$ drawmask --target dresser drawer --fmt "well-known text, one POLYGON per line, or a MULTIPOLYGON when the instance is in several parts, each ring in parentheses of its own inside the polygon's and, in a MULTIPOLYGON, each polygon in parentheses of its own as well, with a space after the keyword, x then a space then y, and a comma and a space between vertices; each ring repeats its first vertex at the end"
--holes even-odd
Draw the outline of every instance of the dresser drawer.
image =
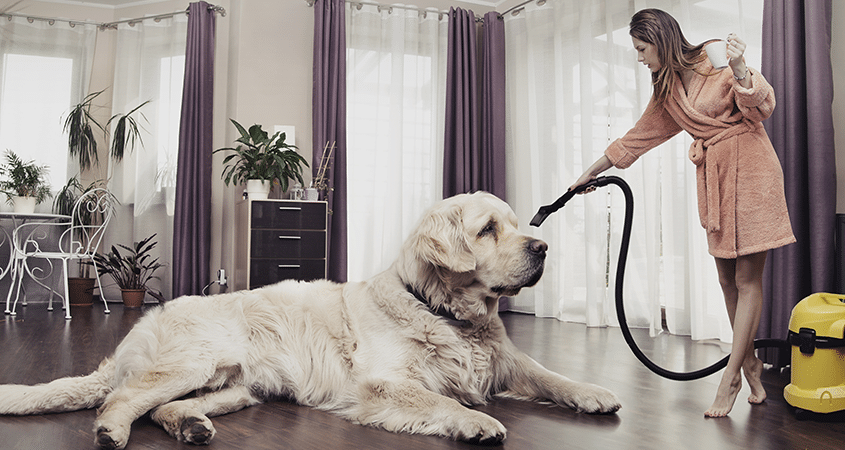
POLYGON ((250 272, 249 289, 252 289, 274 283, 281 280, 288 279, 294 279, 308 281, 325 278, 326 268, 324 259, 316 260, 290 259, 254 259, 250 261, 250 272))
POLYGON ((311 229, 326 230, 326 210, 324 205, 318 203, 293 201, 289 202, 267 201, 252 201, 251 224, 252 229, 264 228, 285 229, 311 229))
POLYGON ((235 269, 232 284, 235 290, 251 289, 275 283, 285 279, 313 280, 327 278, 327 203, 269 199, 265 200, 247 200, 236 204, 237 220, 236 224, 235 269))
POLYGON ((326 231, 298 230, 285 230, 253 229, 251 233, 251 258, 326 258, 326 231))

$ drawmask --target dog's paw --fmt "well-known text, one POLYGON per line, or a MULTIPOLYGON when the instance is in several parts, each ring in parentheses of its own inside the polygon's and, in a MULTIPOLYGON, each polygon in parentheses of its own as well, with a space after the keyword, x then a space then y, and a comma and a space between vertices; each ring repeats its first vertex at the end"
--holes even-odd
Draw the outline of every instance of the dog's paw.
POLYGON ((128 430, 121 430, 125 427, 116 427, 113 429, 101 425, 96 428, 95 444, 102 450, 117 450, 122 449, 126 446, 128 439, 128 430))
POLYGON ((475 444, 486 445, 496 445, 502 442, 506 437, 506 428, 497 420, 485 414, 475 411, 470 411, 472 414, 460 422, 457 426, 453 438, 475 444))
POLYGON ((209 419, 204 417, 188 417, 183 420, 181 424, 178 439, 184 442, 200 445, 208 444, 217 432, 209 419))
POLYGON ((614 413, 622 407, 619 398, 612 392, 600 386, 585 383, 579 386, 567 403, 567 405, 579 412, 595 414, 607 414, 614 413))

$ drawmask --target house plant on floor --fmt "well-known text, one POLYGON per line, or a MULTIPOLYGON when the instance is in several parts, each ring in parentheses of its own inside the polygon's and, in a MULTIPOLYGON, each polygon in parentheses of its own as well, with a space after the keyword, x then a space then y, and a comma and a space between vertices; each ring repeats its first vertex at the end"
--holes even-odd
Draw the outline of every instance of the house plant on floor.
POLYGON ((301 155, 296 152, 296 146, 285 142, 286 134, 282 132, 277 132, 271 137, 257 124, 253 125, 247 130, 234 119, 230 119, 241 135, 236 141, 238 146, 218 149, 213 152, 232 151, 236 152, 225 157, 223 161, 224 168, 222 174, 224 183, 228 186, 230 182, 235 185, 247 183, 247 191, 250 199, 266 199, 272 184, 277 181, 281 188, 282 192, 287 191, 289 179, 294 179, 304 186, 304 181, 302 177, 302 163, 307 167, 308 163, 301 155), (261 190, 253 190, 254 185, 264 186, 261 190))
POLYGON ((42 203, 50 194, 50 187, 46 179, 48 167, 36 165, 34 161, 25 162, 12 151, 8 149, 5 154, 5 162, 0 165, 0 174, 3 178, 0 182, 0 192, 6 193, 8 203, 13 204, 15 212, 26 213, 33 213, 36 205, 42 203))
POLYGON ((148 293, 161 302, 165 301, 163 295, 157 290, 147 284, 153 279, 158 279, 154 272, 165 266, 159 262, 159 258, 153 258, 151 252, 158 243, 154 240, 156 233, 136 243, 132 247, 119 244, 117 246, 125 250, 122 254, 117 247, 113 246, 108 254, 96 254, 94 258, 98 272, 102 275, 110 275, 121 290, 125 307, 138 308, 143 305, 145 295, 148 293))
MULTIPOLYGON (((114 130, 111 137, 110 156, 118 164, 123 158, 127 149, 132 152, 138 142, 143 147, 139 125, 134 115, 142 114, 141 108, 151 101, 147 100, 125 114, 114 114, 103 127, 92 112, 94 100, 103 93, 104 89, 88 95, 71 109, 64 121, 63 130, 68 134, 68 154, 78 162, 81 173, 99 165, 98 154, 98 143, 95 131, 102 132, 104 141, 108 144, 109 138, 107 129, 114 123, 114 130)), ((76 200, 90 190, 96 188, 107 188, 106 180, 98 180, 85 187, 78 181, 78 177, 74 175, 56 196, 53 209, 55 213, 69 215, 76 200)), ((86 265, 80 264, 79 277, 68 277, 69 287, 69 300, 71 304, 90 305, 93 300, 94 279, 89 276, 89 270, 86 265)), ((112 204, 118 204, 117 200, 110 191, 108 195, 112 196, 112 204)), ((92 224, 96 223, 98 217, 91 217, 92 224)))

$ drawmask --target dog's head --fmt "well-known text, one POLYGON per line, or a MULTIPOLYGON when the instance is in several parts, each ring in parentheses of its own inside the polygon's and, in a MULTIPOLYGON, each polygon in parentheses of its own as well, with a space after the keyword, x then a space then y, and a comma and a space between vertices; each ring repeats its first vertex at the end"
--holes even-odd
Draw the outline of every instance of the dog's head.
POLYGON ((458 319, 467 320, 494 312, 500 296, 517 294, 522 288, 536 284, 543 273, 547 244, 517 230, 517 217, 506 203, 489 193, 478 192, 473 194, 462 194, 443 200, 428 211, 404 245, 401 260, 403 281, 414 288, 435 308, 441 306, 451 311, 458 319))

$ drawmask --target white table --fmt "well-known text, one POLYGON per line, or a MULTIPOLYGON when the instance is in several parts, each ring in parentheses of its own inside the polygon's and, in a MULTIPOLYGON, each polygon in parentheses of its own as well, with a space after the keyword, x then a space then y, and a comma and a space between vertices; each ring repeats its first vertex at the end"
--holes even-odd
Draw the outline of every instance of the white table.
MULTIPOLYGON (((37 283, 50 291, 51 295, 60 295, 52 288, 44 284, 41 280, 47 277, 37 278, 27 264, 25 255, 18 253, 12 239, 13 232, 19 226, 25 223, 32 222, 56 223, 67 222, 69 226, 72 218, 66 215, 43 213, 25 213, 4 212, 0 214, 0 247, 9 244, 9 260, 5 267, 0 267, 0 280, 10 275, 11 281, 6 301, 5 315, 15 315, 14 308, 10 309, 11 300, 13 291, 16 292, 15 304, 17 303, 24 277, 27 273, 37 283)), ((39 235, 37 226, 34 231, 24 238, 24 242, 31 242, 37 245, 51 244, 48 240, 53 237, 45 233, 39 235)), ((24 293, 24 300, 21 304, 26 305, 26 293, 24 293)), ((54 237, 58 240, 58 234, 54 237)))

